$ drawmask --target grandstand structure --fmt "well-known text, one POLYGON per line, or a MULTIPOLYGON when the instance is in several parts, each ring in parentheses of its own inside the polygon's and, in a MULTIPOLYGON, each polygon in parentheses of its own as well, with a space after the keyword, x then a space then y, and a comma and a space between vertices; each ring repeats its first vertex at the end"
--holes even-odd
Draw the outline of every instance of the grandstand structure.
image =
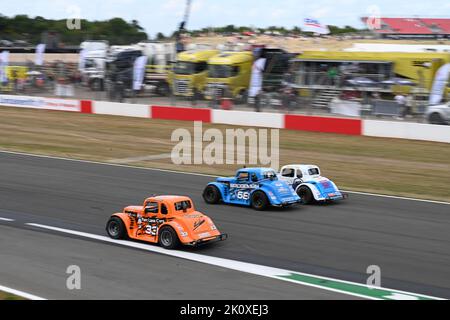
MULTIPOLYGON (((450 39, 450 18, 422 18, 418 17, 408 18, 391 18, 381 17, 380 20, 379 28, 372 30, 372 31, 381 38, 408 39, 450 39)), ((362 21, 366 24, 369 18, 363 16, 362 21)))

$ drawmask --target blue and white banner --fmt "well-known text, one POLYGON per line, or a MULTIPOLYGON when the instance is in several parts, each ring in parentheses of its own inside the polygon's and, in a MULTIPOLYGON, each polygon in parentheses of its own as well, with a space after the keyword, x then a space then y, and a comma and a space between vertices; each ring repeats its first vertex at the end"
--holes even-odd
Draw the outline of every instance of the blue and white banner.
POLYGON ((316 19, 310 18, 306 18, 304 22, 304 26, 303 31, 308 32, 312 32, 318 34, 328 34, 331 32, 330 31, 328 27, 329 26, 323 25, 316 19))
POLYGON ((430 97, 429 102, 430 105, 436 105, 440 104, 444 96, 444 94, 450 75, 450 63, 448 63, 444 65, 437 71, 432 89, 430 93, 430 97))
POLYGON ((9 63, 9 51, 3 51, 0 55, 0 82, 3 83, 8 81, 6 69, 9 63))
POLYGON ((36 46, 35 64, 35 65, 39 66, 43 65, 44 58, 44 54, 46 46, 45 44, 40 44, 36 46))
POLYGON ((146 56, 140 56, 140 57, 136 59, 134 63, 133 76, 133 90, 137 90, 135 91, 141 90, 145 75, 146 66, 148 57, 146 56))

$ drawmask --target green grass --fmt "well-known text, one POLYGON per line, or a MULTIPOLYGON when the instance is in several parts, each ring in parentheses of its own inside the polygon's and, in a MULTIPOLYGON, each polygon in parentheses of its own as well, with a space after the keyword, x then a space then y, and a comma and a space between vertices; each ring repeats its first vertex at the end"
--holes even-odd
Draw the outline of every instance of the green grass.
POLYGON ((27 300, 23 298, 9 293, 7 293, 0 291, 0 300, 10 300, 8 301, 15 300, 27 300))

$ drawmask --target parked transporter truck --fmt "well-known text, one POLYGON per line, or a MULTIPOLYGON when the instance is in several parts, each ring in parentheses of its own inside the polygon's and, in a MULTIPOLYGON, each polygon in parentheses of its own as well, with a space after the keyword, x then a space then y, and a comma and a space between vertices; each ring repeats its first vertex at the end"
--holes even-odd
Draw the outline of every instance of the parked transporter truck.
MULTIPOLYGON (((233 98, 237 104, 242 104, 247 102, 248 95, 252 73, 252 69, 256 56, 251 51, 245 51, 241 52, 224 52, 210 59, 208 65, 208 76, 205 95, 207 99, 233 98)), ((295 54, 289 53, 281 49, 260 47, 258 54, 259 56, 266 59, 265 68, 263 74, 263 90, 269 92, 281 89, 284 75, 288 71, 290 59, 294 58, 295 54)))
POLYGON ((250 83, 252 67, 254 59, 253 54, 249 51, 242 52, 223 52, 211 58, 208 63, 208 72, 207 83, 205 93, 205 97, 209 100, 225 97, 234 98, 237 103, 246 103, 248 95, 249 83, 250 83))
POLYGON ((203 94, 207 79, 207 74, 208 60, 220 52, 217 50, 203 50, 199 51, 187 51, 179 53, 177 57, 177 61, 174 65, 173 69, 169 77, 169 82, 171 85, 174 95, 178 96, 191 97, 197 98, 203 94))

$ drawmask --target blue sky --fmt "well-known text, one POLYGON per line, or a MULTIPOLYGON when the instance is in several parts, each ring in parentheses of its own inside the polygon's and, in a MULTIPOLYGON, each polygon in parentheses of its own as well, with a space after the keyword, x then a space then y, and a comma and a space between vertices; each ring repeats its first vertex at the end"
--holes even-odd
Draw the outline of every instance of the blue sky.
MULTIPOLYGON (((384 16, 413 16, 420 15, 430 17, 450 17, 450 0, 444 0, 336 0, 193 0, 193 9, 188 27, 194 29, 211 26, 221 26, 229 24, 263 27, 273 25, 289 27, 301 26, 305 17, 316 17, 324 24, 362 26, 359 17, 371 13, 374 5, 384 16)), ((70 17, 79 10, 82 18, 93 20, 102 20, 120 16, 129 22, 136 18, 151 36, 160 31, 167 34, 172 32, 181 20, 183 14, 185 0, 44 0, 22 1, 0 0, 0 13, 9 16, 20 14, 27 14, 31 16, 41 15, 46 18, 65 18, 70 17)))

